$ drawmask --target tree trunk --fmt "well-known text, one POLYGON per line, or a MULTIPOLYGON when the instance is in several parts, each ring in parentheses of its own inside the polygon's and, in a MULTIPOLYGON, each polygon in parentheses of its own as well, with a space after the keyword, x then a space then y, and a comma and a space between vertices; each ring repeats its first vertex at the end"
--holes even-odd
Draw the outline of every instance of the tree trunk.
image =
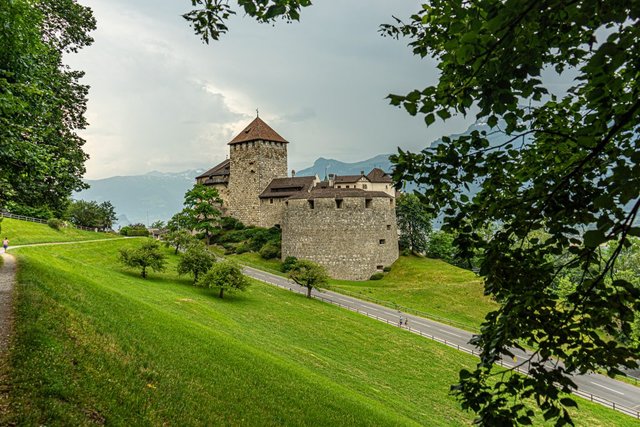
POLYGON ((144 265, 142 268, 142 277, 146 279, 146 268, 144 265))
POLYGON ((307 298, 311 298, 312 287, 309 287, 308 285, 307 290, 307 298))
POLYGON ((224 288, 222 287, 220 287, 219 298, 221 298, 222 300, 223 296, 224 288))
POLYGON ((177 255, 179 250, 179 245, 176 245, 176 246, 175 250, 174 255, 177 255))

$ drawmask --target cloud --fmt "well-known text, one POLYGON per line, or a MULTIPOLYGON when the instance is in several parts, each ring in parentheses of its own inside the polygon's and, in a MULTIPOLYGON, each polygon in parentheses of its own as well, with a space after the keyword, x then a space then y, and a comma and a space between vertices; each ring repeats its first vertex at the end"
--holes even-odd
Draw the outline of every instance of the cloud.
POLYGON ((358 1, 332 2, 320 2, 304 10, 300 23, 261 25, 246 17, 236 16, 230 22, 230 32, 217 42, 204 46, 180 16, 191 6, 189 1, 157 2, 153 1, 85 0, 94 10, 98 24, 94 45, 68 58, 72 66, 87 71, 85 80, 91 87, 87 116, 91 126, 82 133, 91 158, 87 164, 87 178, 144 173, 151 170, 172 171, 210 166, 224 159, 228 152, 226 143, 252 120, 258 107, 261 117, 292 143, 289 147, 290 164, 297 169, 308 166, 319 156, 332 157, 345 161, 359 160, 382 153, 394 152, 397 146, 418 150, 445 133, 463 131, 473 118, 458 118, 445 125, 439 123, 427 129, 421 119, 389 106, 385 98, 389 92, 401 93, 436 82, 437 72, 433 63, 413 57, 405 42, 379 37, 378 24, 391 21, 391 15, 408 16, 416 6, 413 2, 358 1))

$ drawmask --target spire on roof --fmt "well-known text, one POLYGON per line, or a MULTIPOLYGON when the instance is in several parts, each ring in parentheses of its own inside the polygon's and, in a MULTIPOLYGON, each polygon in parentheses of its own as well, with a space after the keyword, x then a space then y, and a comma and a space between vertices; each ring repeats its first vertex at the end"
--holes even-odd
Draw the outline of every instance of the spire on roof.
POLYGON ((228 143, 230 145, 234 144, 259 140, 284 143, 289 143, 261 119, 257 116, 247 127, 228 143))

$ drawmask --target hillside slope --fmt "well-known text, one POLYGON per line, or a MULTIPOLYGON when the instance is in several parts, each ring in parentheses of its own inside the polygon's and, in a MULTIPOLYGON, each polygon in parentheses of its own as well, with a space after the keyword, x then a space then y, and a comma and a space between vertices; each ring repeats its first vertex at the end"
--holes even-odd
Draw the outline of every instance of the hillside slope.
MULTIPOLYGON (((116 261, 118 248, 134 246, 140 242, 118 240, 70 246, 24 248, 16 250, 21 267, 17 292, 15 345, 11 354, 10 405, 0 423, 62 425, 104 424, 137 425, 469 425, 472 416, 460 410, 449 392, 449 384, 455 382, 459 368, 472 366, 475 358, 359 315, 257 282, 246 292, 221 301, 210 292, 190 287, 190 280, 174 275, 176 258, 171 256, 167 271, 144 280, 135 272, 123 269, 116 261)), ((630 418, 584 402, 577 421, 579 425, 633 425, 630 418)))

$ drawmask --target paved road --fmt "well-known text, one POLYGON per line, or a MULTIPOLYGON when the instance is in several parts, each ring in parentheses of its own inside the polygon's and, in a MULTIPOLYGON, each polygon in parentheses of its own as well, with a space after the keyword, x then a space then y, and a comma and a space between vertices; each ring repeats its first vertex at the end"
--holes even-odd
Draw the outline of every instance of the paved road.
MULTIPOLYGON (((599 374, 575 375, 572 379, 578 387, 578 394, 586 398, 619 410, 640 419, 640 388, 599 374)), ((473 333, 428 319, 402 313, 402 317, 407 319, 408 325, 403 327, 414 333, 430 338, 471 354, 478 354, 478 350, 468 343, 473 333)), ((399 314, 396 310, 352 297, 329 291, 319 292, 315 290, 311 293, 314 297, 361 313, 392 325, 398 326, 399 314)), ((283 277, 250 267, 244 267, 244 273, 251 277, 267 283, 299 293, 306 294, 306 289, 283 277)), ((515 349, 516 361, 509 360, 502 363, 510 367, 529 358, 525 352, 515 349)))

